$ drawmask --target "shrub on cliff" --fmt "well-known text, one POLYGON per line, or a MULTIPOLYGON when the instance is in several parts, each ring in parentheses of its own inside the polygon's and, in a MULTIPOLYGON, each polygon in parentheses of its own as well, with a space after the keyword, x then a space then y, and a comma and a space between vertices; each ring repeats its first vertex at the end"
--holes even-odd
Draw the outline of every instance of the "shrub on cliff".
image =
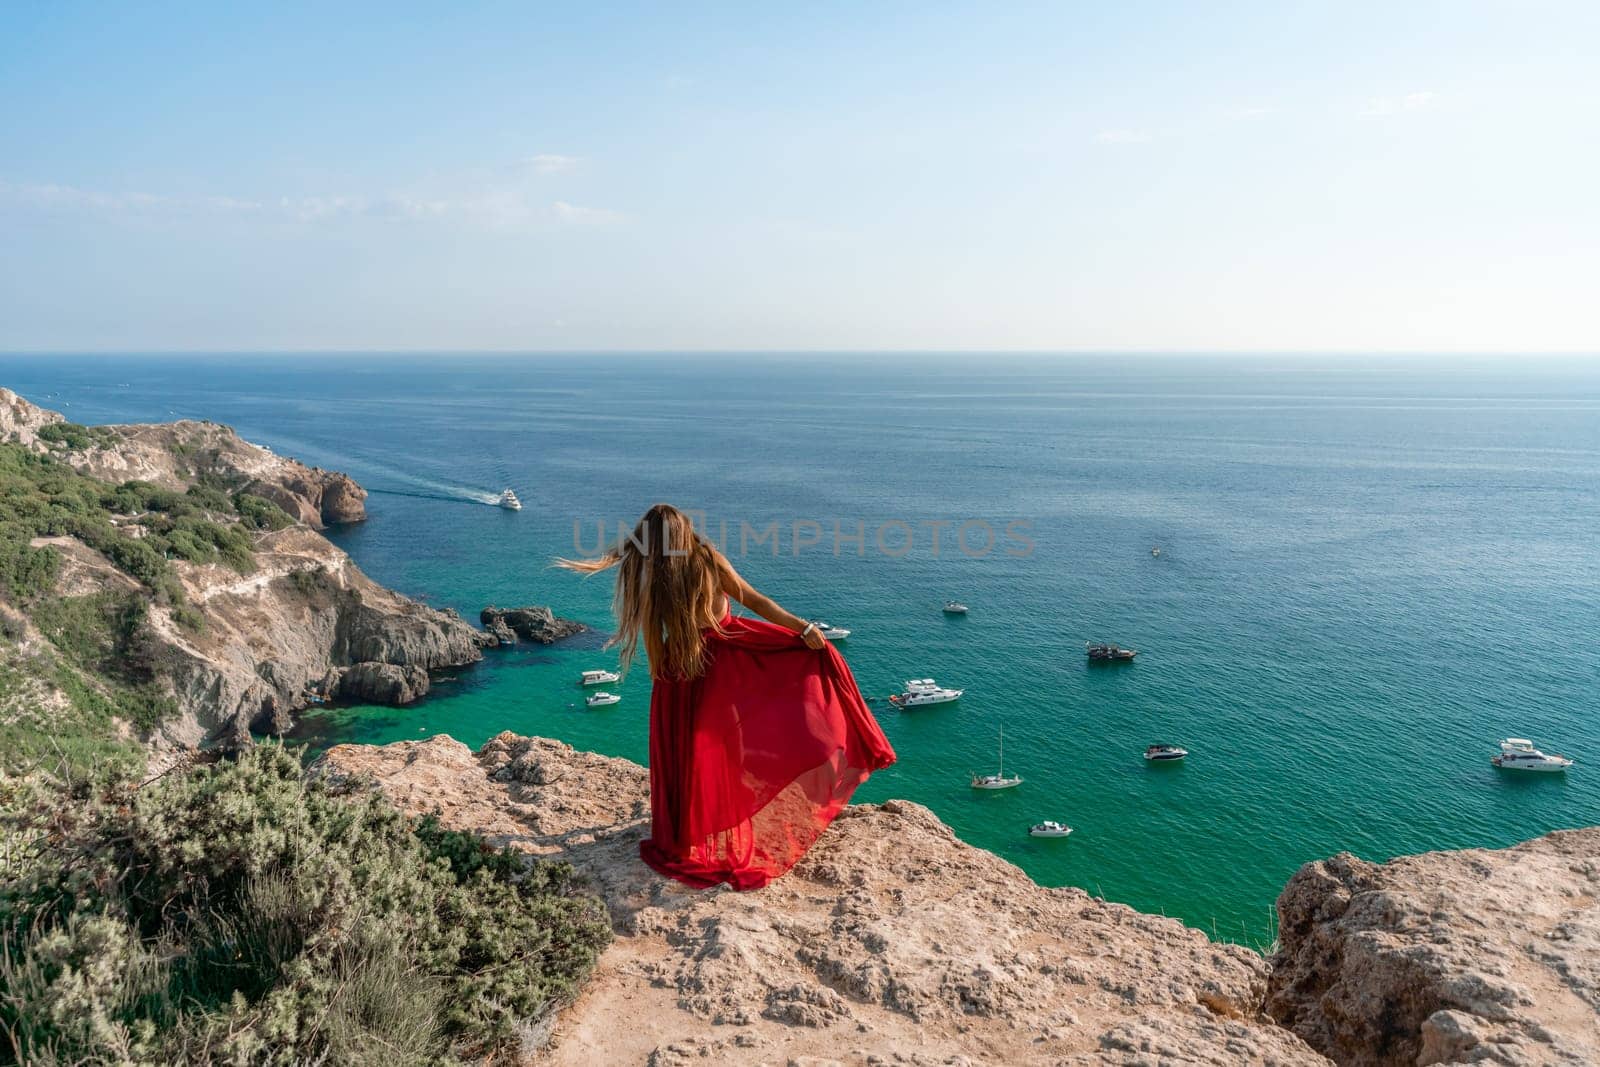
POLYGON ((0 1063, 443 1063, 507 1049, 522 1027, 573 995, 610 935, 602 904, 577 892, 568 866, 526 863, 427 821, 416 825, 377 796, 304 781, 296 758, 276 746, 262 746, 237 759, 136 788, 125 782, 62 791, 37 779, 0 778, 0 1063))

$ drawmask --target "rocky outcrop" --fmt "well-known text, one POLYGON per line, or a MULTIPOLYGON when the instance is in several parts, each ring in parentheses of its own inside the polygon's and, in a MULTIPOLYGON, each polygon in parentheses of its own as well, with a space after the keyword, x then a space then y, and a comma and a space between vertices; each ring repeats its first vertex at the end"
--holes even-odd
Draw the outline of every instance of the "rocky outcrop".
POLYGON ((556 616, 548 607, 532 606, 502 610, 490 605, 480 612, 480 621, 486 631, 494 635, 504 644, 511 644, 517 638, 547 645, 587 631, 588 627, 581 622, 556 616), (512 634, 510 641, 505 637, 512 634))
POLYGON ((425 695, 429 687, 428 673, 420 667, 368 661, 359 663, 338 672, 337 695, 345 701, 400 705, 411 703, 425 695))
POLYGON ((1260 1015, 1269 970, 1263 958, 1238 946, 1216 943, 1177 922, 1095 899, 1081 890, 1040 888, 1017 867, 958 840, 928 809, 902 801, 848 808, 793 872, 760 892, 694 891, 652 873, 638 858, 638 843, 648 830, 648 774, 634 763, 576 751, 559 742, 501 734, 476 753, 446 736, 385 746, 335 746, 312 773, 368 780, 413 814, 438 811, 443 822, 535 854, 567 859, 588 875, 610 907, 618 937, 577 1003, 558 1019, 553 1044, 539 1061, 550 1065, 723 1063, 980 1064, 1324 1064, 1328 1062, 1293 1034, 1260 1015))
POLYGON ((38 438, 38 429, 50 423, 64 421, 61 415, 35 406, 8 389, 0 389, 0 441, 10 440, 56 456, 87 475, 113 483, 136 480, 182 490, 204 476, 273 501, 296 520, 314 529, 363 520, 366 491, 345 474, 308 466, 240 438, 231 428, 208 421, 182 420, 169 423, 105 426, 84 448, 38 438))
POLYGON ((15 441, 29 447, 42 449, 46 446, 37 436, 38 430, 47 425, 66 421, 61 414, 41 408, 25 400, 9 389, 0 387, 0 441, 15 441))
POLYGON ((1307 865, 1293 877, 1278 902, 1281 949, 1275 958, 1267 1006, 1272 1015, 1339 1063, 1384 1065, 1445 1063, 1600 1064, 1600 828, 1558 832, 1503 850, 1433 852, 1374 865, 1345 854, 1307 865))

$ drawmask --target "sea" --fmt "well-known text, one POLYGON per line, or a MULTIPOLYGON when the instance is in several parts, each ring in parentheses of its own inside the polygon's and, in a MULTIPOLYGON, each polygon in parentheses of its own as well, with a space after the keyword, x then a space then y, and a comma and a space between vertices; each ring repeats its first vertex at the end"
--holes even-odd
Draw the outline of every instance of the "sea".
MULTIPOLYGON (((590 552, 658 500, 697 512, 747 580, 799 614, 851 629, 841 647, 900 758, 859 790, 858 802, 901 797, 929 806, 965 841, 1000 854, 1046 885, 1070 885, 1259 948, 1274 939, 1273 900, 1299 865, 1345 850, 1372 861, 1430 849, 1503 846, 1552 830, 1600 822, 1600 362, 1532 357, 702 353, 489 355, 431 354, 0 356, 0 383, 81 423, 211 418, 283 454, 349 473, 370 490, 367 521, 329 533, 373 579, 474 619, 482 606, 539 604, 608 631, 610 582, 552 569, 553 558, 590 552), (1507 735, 1577 759, 1567 774, 1504 773, 1488 762, 1507 735), (899 712, 883 698, 923 676, 966 691, 958 702, 899 712), (1013 791, 975 792, 968 776, 996 769, 1002 729, 1005 769, 1026 779, 1013 791), (1085 642, 1112 641, 1139 652, 1130 664, 1091 664, 1085 642), (1148 765, 1141 752, 1158 741, 1190 749, 1183 764, 1148 765), (1074 827, 1067 839, 1031 839, 1028 826, 1048 818, 1074 827), (493 506, 507 486, 525 502, 519 513, 493 506), (940 610, 952 598, 970 607, 963 617, 940 610)), ((307 716, 295 739, 313 752, 344 741, 381 743, 445 733, 475 746, 506 729, 644 762, 650 679, 639 669, 613 688, 621 703, 588 711, 577 673, 616 662, 596 639, 491 652, 481 665, 443 673, 427 700, 409 708, 343 707, 307 716)))

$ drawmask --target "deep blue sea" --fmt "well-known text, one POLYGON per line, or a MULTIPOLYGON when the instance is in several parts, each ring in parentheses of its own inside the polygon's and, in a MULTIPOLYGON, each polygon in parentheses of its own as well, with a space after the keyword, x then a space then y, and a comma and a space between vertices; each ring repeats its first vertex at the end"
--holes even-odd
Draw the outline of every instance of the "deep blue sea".
MULTIPOLYGON (((901 761, 866 784, 857 799, 911 798, 1047 884, 1072 884, 1240 941, 1269 941, 1271 901, 1298 864, 1344 849, 1372 859, 1436 848, 1504 845, 1556 828, 1600 822, 1600 362, 1505 358, 895 355, 0 357, 0 382, 81 422, 212 418, 284 454, 349 472, 370 490, 369 521, 331 535, 377 580, 473 617, 482 605, 538 603, 606 628, 610 585, 551 570, 550 558, 588 546, 659 499, 704 512, 746 578, 798 613, 852 629, 843 649, 867 695, 880 698, 921 675, 968 690, 959 703, 902 713, 874 704, 901 761), (1567 775, 1514 775, 1489 766, 1498 738, 1518 734, 1579 761, 1567 775), (992 769, 1003 724, 1007 765, 1027 778, 1016 791, 982 795, 967 787, 968 771, 992 769), (1131 665, 1091 667, 1082 649, 1093 638, 1139 649, 1131 665), (1180 742, 1193 753, 1181 766, 1147 766, 1140 751, 1154 741, 1180 742), (1073 825, 1068 840, 1031 840, 1026 826, 1045 817, 1073 825), (512 514, 484 503, 509 485, 527 506, 512 514), (966 618, 940 612, 952 596, 971 606, 966 618), (776 522, 778 541, 749 542, 776 522)), ((475 746, 505 728, 644 760, 649 681, 641 670, 621 684, 622 704, 584 711, 575 674, 614 660, 585 647, 510 650, 442 680, 429 700, 410 709, 346 708, 307 722, 308 742, 399 740, 445 731, 475 746)))

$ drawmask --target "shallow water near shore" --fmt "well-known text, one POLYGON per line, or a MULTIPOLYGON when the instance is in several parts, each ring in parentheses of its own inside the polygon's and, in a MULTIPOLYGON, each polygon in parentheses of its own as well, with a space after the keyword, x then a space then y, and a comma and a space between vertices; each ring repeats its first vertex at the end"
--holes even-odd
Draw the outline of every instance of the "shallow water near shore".
MULTIPOLYGON (((1600 646, 1600 367, 1578 361, 1223 357, 737 356, 0 357, 0 383, 79 422, 213 418, 282 453, 350 473, 369 489, 369 522, 330 533, 374 579, 474 618, 481 606, 535 603, 606 628, 610 584, 549 569, 552 556, 573 554, 575 521, 585 544, 661 499, 727 520, 734 564, 788 608, 853 630, 842 648, 901 758, 856 795, 924 802, 968 841, 1017 863, 1043 884, 1070 884, 1258 946, 1271 939, 1270 903, 1299 864, 1344 849, 1372 859, 1438 848, 1505 845, 1552 829, 1600 823, 1600 646), (1497 738, 1520 734, 1579 761, 1567 775, 1517 775, 1489 767, 1497 738), (921 675, 968 690, 961 702, 900 713, 880 699, 921 675), (998 726, 1021 788, 986 794, 967 787, 968 772, 993 770, 998 726), (1090 638, 1139 649, 1134 663, 1094 666, 1082 652, 1090 638), (979 519, 997 534, 981 558, 954 543, 958 525, 979 519), (1183 765, 1147 765, 1139 754, 1155 741, 1181 742, 1193 753, 1183 765), (1068 840, 1030 840, 1027 825, 1048 817, 1076 828, 1068 840), (739 547, 741 520, 756 532, 778 522, 781 540, 739 547), (520 514, 484 504, 508 485, 524 500, 520 514), (821 539, 793 554, 796 520, 821 539), (965 618, 939 611, 952 596, 971 606, 965 618)), ((409 709, 342 708, 305 719, 308 743, 389 742, 446 732, 473 746, 508 728, 644 761, 649 680, 641 669, 616 687, 621 704, 586 711, 576 674, 615 660, 582 640, 553 648, 518 647, 441 677, 431 698, 409 709)), ((969 550, 986 543, 977 524, 968 527, 969 550)))

